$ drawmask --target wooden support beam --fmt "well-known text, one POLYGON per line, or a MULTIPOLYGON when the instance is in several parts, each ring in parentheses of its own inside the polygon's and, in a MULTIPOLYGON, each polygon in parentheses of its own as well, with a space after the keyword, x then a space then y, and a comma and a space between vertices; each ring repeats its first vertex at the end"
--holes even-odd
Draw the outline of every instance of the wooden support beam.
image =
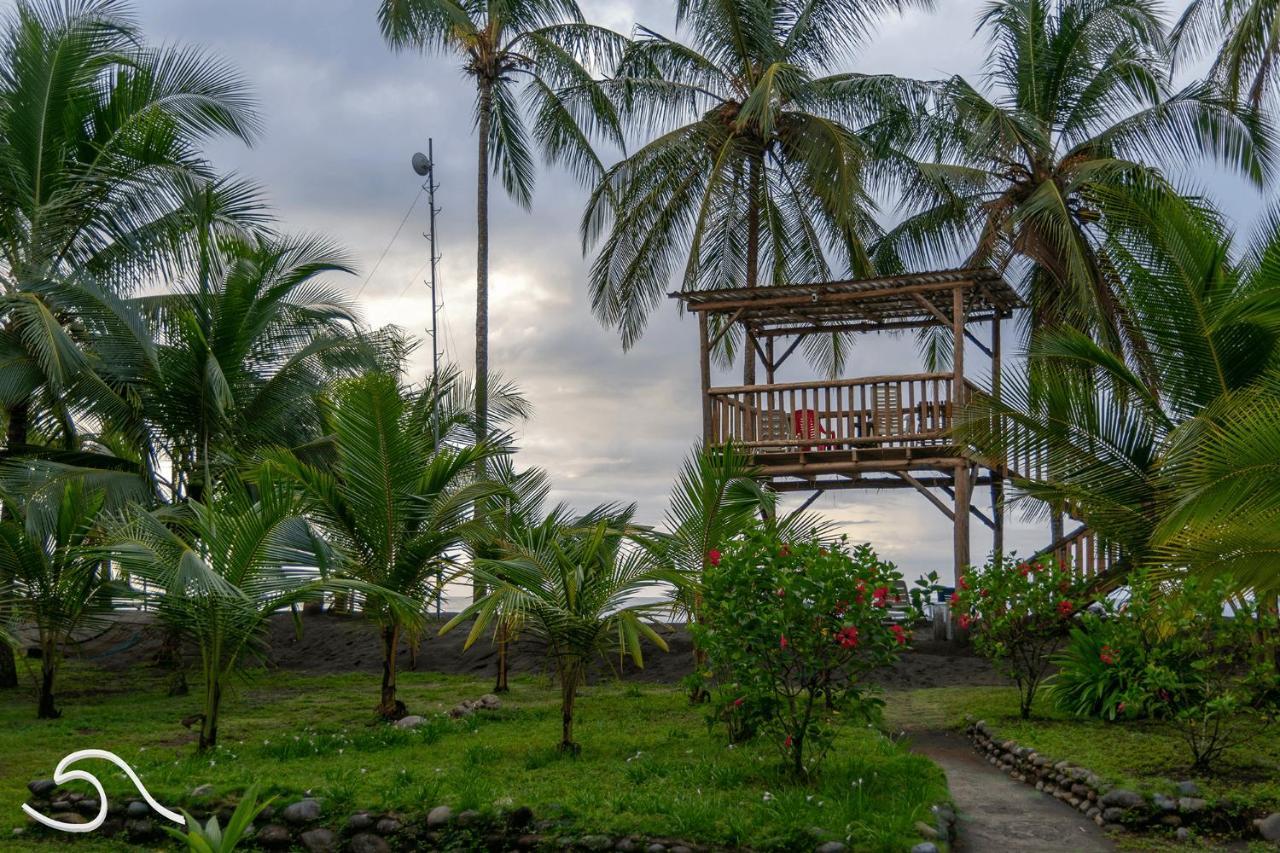
POLYGON ((958 581, 970 564, 970 496, 969 469, 967 463, 961 463, 955 467, 955 504, 953 520, 953 563, 954 573, 953 580, 958 581))
POLYGON ((794 513, 798 515, 807 509, 823 494, 825 490, 819 489, 809 496, 794 513))
MULTIPOLYGON (((882 477, 846 476, 832 475, 826 478, 809 477, 802 480, 780 479, 772 479, 765 475, 771 489, 779 493, 803 491, 807 492, 819 489, 827 491, 853 489, 876 491, 910 489, 915 487, 894 477, 882 477)), ((917 478, 927 488, 942 488, 945 483, 949 487, 953 479, 941 477, 930 476, 917 478)), ((975 481, 975 485, 985 486, 990 484, 990 479, 983 477, 975 481)), ((895 472, 870 472, 874 473, 897 473, 895 472)))
POLYGON ((826 293, 817 298, 811 293, 765 298, 749 298, 718 300, 711 302, 686 302, 686 309, 697 312, 714 311, 721 314, 739 308, 753 309, 811 305, 820 300, 825 305, 862 301, 869 299, 884 299, 894 296, 954 290, 960 291, 975 286, 973 281, 945 282, 911 285, 896 288, 846 292, 826 293))
POLYGON ((709 348, 714 348, 718 343, 728 332, 736 321, 740 318, 745 309, 738 309, 735 313, 730 316, 712 338, 709 342, 709 348))
MULTIPOLYGON (((979 519, 982 523, 990 529, 995 530, 995 522, 988 516, 978 508, 970 503, 969 511, 974 517, 979 519)), ((955 494, 953 488, 948 485, 943 484, 938 486, 941 490, 954 500, 955 494)), ((975 477, 970 473, 970 489, 979 484, 979 479, 975 477)))
MULTIPOLYGON (((1002 560, 1004 549, 1004 480, 1007 474, 1007 465, 1001 463, 998 467, 992 470, 990 487, 993 519, 993 555, 997 564, 1002 560)), ((991 372, 992 398, 1000 403, 1002 392, 1001 362, 1002 358, 1001 339, 1001 319, 995 316, 992 320, 991 339, 992 343, 991 352, 992 367, 991 372)))
POLYGON ((933 504, 945 515, 954 522, 955 518, 954 511, 935 495, 922 483, 916 478, 904 471, 895 472, 898 477, 913 487, 933 504))
MULTIPOLYGON (((776 368, 781 367, 798 346, 808 335, 808 332, 800 334, 796 337, 779 358, 774 366, 776 368)), ((768 339, 771 345, 774 338, 770 336, 768 339)))
POLYGON ((702 421, 704 445, 709 444, 713 441, 712 430, 712 400, 709 393, 711 381, 708 330, 708 321, 706 313, 699 313, 698 318, 699 338, 700 378, 702 405, 702 421))

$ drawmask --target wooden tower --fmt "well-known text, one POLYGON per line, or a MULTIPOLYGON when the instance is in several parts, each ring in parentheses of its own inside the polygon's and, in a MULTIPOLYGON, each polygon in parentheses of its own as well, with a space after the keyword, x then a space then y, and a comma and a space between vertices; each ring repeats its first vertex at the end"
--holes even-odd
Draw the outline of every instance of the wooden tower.
POLYGON ((828 489, 915 488, 954 523, 954 566, 957 573, 970 562, 970 516, 992 528, 997 552, 1003 550, 1003 488, 1010 471, 1006 463, 983 462, 949 437, 953 412, 978 386, 966 376, 965 339, 990 359, 990 394, 1000 394, 1000 323, 1024 304, 1002 276, 992 270, 953 270, 862 280, 671 293, 698 317, 703 437, 707 447, 732 443, 748 452, 774 490, 812 492, 809 502, 828 489), (805 339, 813 335, 927 328, 948 327, 954 340, 951 371, 778 383, 775 373, 805 339), (711 387, 710 351, 736 325, 742 325, 750 357, 758 356, 766 369, 764 384, 711 387), (971 504, 976 485, 990 486, 993 513, 989 516, 971 504), (981 338, 973 333, 985 324, 990 328, 981 338))

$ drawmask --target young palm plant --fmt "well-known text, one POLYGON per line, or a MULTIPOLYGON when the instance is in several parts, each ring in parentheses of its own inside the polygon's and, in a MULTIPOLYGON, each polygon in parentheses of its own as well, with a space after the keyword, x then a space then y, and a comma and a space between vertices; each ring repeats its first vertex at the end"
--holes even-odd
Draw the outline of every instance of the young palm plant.
POLYGON ((1138 198, 1123 219, 1118 216, 1107 251, 1120 262, 1130 291, 1134 331, 1145 339, 1159 382, 1154 388, 1134 365, 1110 352, 1079 330, 1061 328, 1041 332, 1032 342, 1030 361, 1049 359, 1076 369, 1032 372, 1007 380, 1000 402, 980 395, 961 415, 956 433, 993 459, 1038 456, 1049 462, 1046 479, 1017 482, 1024 495, 1065 506, 1108 542, 1121 547, 1127 568, 1182 566, 1233 577, 1242 588, 1280 590, 1274 513, 1280 505, 1270 453, 1280 441, 1280 287, 1280 219, 1272 217, 1251 246, 1233 257, 1230 236, 1216 220, 1157 195, 1138 198))
POLYGON ((207 501, 132 513, 112 531, 110 554, 130 576, 145 579, 162 590, 157 602, 160 616, 199 649, 204 696, 198 748, 203 751, 217 746, 222 699, 232 675, 245 657, 263 653, 264 632, 271 616, 331 589, 377 596, 403 620, 416 619, 417 604, 361 580, 318 576, 314 567, 332 563, 325 544, 304 513, 304 508, 291 484, 278 481, 268 469, 257 473, 252 486, 229 480, 207 501))
POLYGON ((105 493, 88 488, 83 480, 73 480, 32 500, 21 500, 6 491, 3 498, 12 515, 0 523, 0 595, 9 600, 0 603, 0 612, 8 611, 10 620, 32 624, 38 632, 41 669, 37 715, 42 719, 54 719, 61 715, 55 700, 55 683, 65 646, 75 632, 111 610, 113 597, 128 595, 128 585, 112 579, 101 552, 102 534, 98 521, 105 502, 105 493))
POLYGON ((665 651, 667 645, 645 618, 670 604, 651 597, 676 576, 656 565, 648 551, 633 542, 640 531, 632 522, 636 507, 601 507, 575 518, 565 506, 558 506, 537 524, 517 531, 505 545, 502 559, 476 561, 471 570, 484 576, 488 592, 441 628, 441 634, 473 619, 465 647, 470 647, 495 621, 514 620, 545 641, 554 660, 561 691, 562 731, 560 750, 576 753, 580 747, 573 739, 575 699, 590 662, 613 651, 629 655, 637 666, 643 666, 642 639, 646 639, 665 651))
POLYGON ((989 39, 990 53, 983 87, 956 76, 939 86, 936 109, 920 125, 914 152, 924 161, 906 185, 903 196, 909 215, 876 245, 877 264, 884 269, 950 264, 966 255, 965 265, 1011 267, 1021 276, 1020 289, 1030 304, 1030 332, 1058 324, 1081 328, 1111 352, 1133 356, 1145 380, 1154 382, 1155 366, 1141 336, 1134 331, 1134 310, 1108 239, 1140 195, 1168 208, 1179 196, 1160 168, 1215 158, 1259 185, 1271 174, 1273 134, 1257 111, 1236 108, 1213 83, 1198 82, 1176 92, 1169 88, 1166 34, 1157 8, 1144 0, 999 0, 985 7, 978 27, 989 39))
POLYGON ((277 471, 300 491, 308 514, 325 532, 334 549, 329 567, 385 591, 367 596, 364 611, 378 623, 383 653, 383 671, 378 712, 388 720, 405 716, 405 704, 397 698, 398 653, 403 638, 415 642, 419 634, 418 617, 437 589, 437 577, 453 567, 456 549, 481 532, 485 521, 471 516, 470 507, 475 501, 500 493, 500 486, 474 479, 474 466, 493 452, 484 446, 452 445, 436 439, 433 424, 436 396, 403 390, 393 374, 372 372, 336 383, 320 403, 326 439, 303 451, 270 451, 265 454, 267 469, 277 471), (411 619, 395 602, 412 599, 418 615, 411 619))
MULTIPOLYGON (((926 88, 908 81, 835 70, 852 59, 882 14, 929 3, 845 0, 783 0, 766 4, 744 0, 683 0, 677 6, 677 29, 687 36, 684 42, 641 27, 606 87, 632 125, 652 140, 609 169, 591 197, 582 225, 584 250, 600 244, 589 282, 594 312, 603 323, 618 328, 625 348, 634 344, 674 276, 685 290, 829 279, 832 265, 863 275, 871 270, 864 244, 879 235, 867 182, 872 166, 891 175, 895 158, 890 143, 911 108, 919 106, 926 88)), ((809 354, 838 372, 845 352, 844 338, 813 336, 804 342, 809 354)), ((754 382, 755 355, 745 345, 744 382, 754 382)), ((726 355, 743 342, 726 334, 726 355)))
POLYGON ((533 143, 541 148, 548 161, 559 161, 585 181, 593 181, 603 168, 589 141, 596 132, 621 145, 621 134, 613 108, 591 75, 596 63, 608 64, 624 40, 615 33, 586 23, 575 0, 379 0, 378 16, 383 35, 392 48, 454 53, 464 60, 463 70, 476 87, 477 171, 477 257, 475 413, 480 441, 488 440, 488 343, 489 171, 499 174, 505 190, 523 207, 530 207, 534 182, 533 143), (526 125, 520 103, 522 94, 532 113, 532 131, 526 125))

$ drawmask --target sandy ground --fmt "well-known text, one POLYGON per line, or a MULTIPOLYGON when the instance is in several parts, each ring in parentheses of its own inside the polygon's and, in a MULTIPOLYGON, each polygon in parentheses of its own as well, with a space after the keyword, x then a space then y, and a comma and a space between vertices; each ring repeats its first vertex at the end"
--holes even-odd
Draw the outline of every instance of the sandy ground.
MULTIPOLYGON (((380 642, 375 626, 363 617, 327 614, 303 614, 300 635, 291 616, 274 616, 268 634, 267 665, 285 670, 310 673, 381 672, 380 642)), ((1006 683, 987 663, 966 650, 922 640, 892 668, 878 673, 874 680, 887 689, 909 689, 930 687, 1000 685, 1006 683)), ((161 648, 162 632, 151 614, 124 613, 86 632, 68 652, 70 656, 110 671, 153 665, 161 648)), ((443 636, 437 635, 438 622, 429 626, 416 650, 416 667, 407 641, 400 646, 402 665, 422 671, 483 676, 495 672, 496 653, 488 637, 481 638, 469 649, 463 649, 467 633, 464 626, 443 636)), ((606 678, 615 672, 625 679, 674 684, 690 673, 692 666, 692 643, 683 625, 668 625, 661 629, 671 651, 646 649, 644 669, 634 668, 629 659, 601 661, 594 676, 606 678)), ((528 636, 520 638, 511 652, 512 673, 549 673, 551 664, 542 643, 528 636)))

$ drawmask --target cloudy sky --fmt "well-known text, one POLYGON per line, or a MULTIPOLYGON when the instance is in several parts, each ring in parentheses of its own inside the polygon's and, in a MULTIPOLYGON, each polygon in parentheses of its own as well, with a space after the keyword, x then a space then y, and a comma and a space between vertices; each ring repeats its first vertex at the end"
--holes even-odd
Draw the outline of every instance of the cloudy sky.
MULTIPOLYGON (((473 92, 452 59, 393 54, 382 44, 372 0, 135 0, 135 9, 150 39, 202 44, 234 63, 251 82, 261 102, 266 134, 251 150, 219 143, 210 152, 217 164, 255 178, 264 186, 287 230, 324 232, 348 247, 361 273, 338 283, 357 296, 368 323, 395 323, 417 333, 429 327, 430 300, 423 282, 425 204, 419 204, 375 271, 374 266, 420 188, 408 160, 433 137, 438 165, 443 309, 440 343, 447 357, 467 366, 473 357, 474 289, 474 138, 471 132, 473 92)), ((638 345, 624 354, 615 333, 600 326, 590 314, 577 227, 586 192, 564 173, 542 171, 532 212, 523 212, 495 191, 491 206, 491 364, 520 385, 537 409, 520 433, 522 464, 547 467, 557 485, 554 497, 581 507, 614 500, 638 501, 643 520, 660 521, 673 475, 700 430, 694 321, 665 306, 638 345)), ((933 79, 958 72, 975 81, 986 49, 971 35, 980 0, 938 0, 939 11, 888 19, 852 69, 933 79)), ((913 491, 827 493, 814 507, 841 523, 853 539, 869 541, 911 575, 934 568, 950 573, 950 522, 913 491)), ((627 32, 637 21, 669 33, 674 22, 670 0, 582 0, 588 19, 627 32)), ((858 344, 848 376, 917 370, 909 340, 868 338, 858 344)), ((1233 180, 1207 180, 1229 213, 1247 222, 1259 205, 1257 195, 1233 180)), ((1009 546, 1030 551, 1048 542, 1047 529, 1010 519, 1009 546)), ((991 545, 984 526, 973 524, 974 555, 978 559, 991 545)), ((419 370, 429 369, 429 346, 419 351, 419 370)))

